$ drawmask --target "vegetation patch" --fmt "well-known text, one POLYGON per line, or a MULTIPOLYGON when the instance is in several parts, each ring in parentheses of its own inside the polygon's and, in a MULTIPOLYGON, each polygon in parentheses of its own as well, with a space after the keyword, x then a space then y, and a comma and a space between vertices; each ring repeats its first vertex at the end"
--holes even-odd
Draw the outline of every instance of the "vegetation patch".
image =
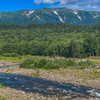
POLYGON ((12 71, 11 70, 11 69, 7 69, 6 72, 12 71))
POLYGON ((44 58, 28 58, 22 62, 20 66, 20 68, 26 68, 30 69, 28 68, 35 69, 39 69, 37 68, 44 69, 48 70, 53 69, 68 68, 84 69, 90 67, 94 68, 96 66, 93 62, 88 60, 86 61, 81 61, 77 63, 76 61, 72 59, 67 59, 69 60, 65 59, 58 59, 52 60, 44 58))
POLYGON ((33 73, 29 74, 37 77, 41 76, 41 74, 35 73, 33 73))
POLYGON ((13 61, 20 62, 24 60, 26 58, 24 57, 20 57, 22 56, 16 57, 8 57, 0 56, 0 60, 13 61))
POLYGON ((18 57, 18 54, 14 53, 3 53, 2 56, 7 57, 18 57))
POLYGON ((0 84, 0 88, 7 88, 1 85, 3 84, 0 84))
POLYGON ((4 98, 0 97, 0 100, 7 100, 4 98))
POLYGON ((94 67, 97 65, 92 62, 93 61, 85 60, 87 61, 82 61, 78 62, 78 64, 80 67, 78 68, 83 69, 90 67, 94 68, 94 67))

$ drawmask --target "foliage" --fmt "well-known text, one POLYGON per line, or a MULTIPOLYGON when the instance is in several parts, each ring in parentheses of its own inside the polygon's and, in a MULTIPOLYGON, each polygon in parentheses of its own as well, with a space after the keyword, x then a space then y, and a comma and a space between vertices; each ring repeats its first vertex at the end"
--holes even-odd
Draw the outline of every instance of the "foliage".
POLYGON ((22 57, 21 59, 18 57, 4 57, 0 56, 0 60, 4 60, 11 61, 15 61, 19 62, 24 60, 25 58, 26 57, 22 57))
POLYGON ((70 25, 63 23, 49 24, 51 23, 45 24, 38 24, 34 23, 26 26, 10 25, 0 25, 1 26, 0 29, 0 55, 7 57, 17 57, 21 58, 21 55, 28 55, 47 56, 63 56, 67 58, 71 57, 72 58, 76 58, 74 57, 80 58, 92 56, 99 56, 100 54, 100 28, 100 24, 98 24, 94 26, 78 26, 70 25))
POLYGON ((95 71, 90 71, 91 75, 92 76, 93 74, 94 77, 91 77, 95 79, 95 78, 99 78, 100 76, 100 71, 97 71, 93 70, 95 71))
POLYGON ((82 61, 78 62, 78 64, 80 67, 80 69, 84 69, 90 67, 94 68, 96 66, 92 61, 86 60, 87 61, 82 61))
POLYGON ((2 56, 7 57, 17 57, 19 55, 15 53, 3 53, 2 56))
POLYGON ((73 60, 69 59, 66 63, 66 65, 72 67, 77 66, 77 64, 75 60, 73 60))
POLYGON ((97 65, 93 62, 88 60, 86 61, 81 61, 77 63, 74 59, 66 59, 68 60, 64 59, 58 59, 52 60, 45 58, 28 58, 26 59, 21 63, 20 68, 26 68, 30 69, 28 68, 35 69, 47 69, 45 70, 53 69, 68 68, 73 68, 84 69, 88 67, 92 67, 93 68, 97 65))

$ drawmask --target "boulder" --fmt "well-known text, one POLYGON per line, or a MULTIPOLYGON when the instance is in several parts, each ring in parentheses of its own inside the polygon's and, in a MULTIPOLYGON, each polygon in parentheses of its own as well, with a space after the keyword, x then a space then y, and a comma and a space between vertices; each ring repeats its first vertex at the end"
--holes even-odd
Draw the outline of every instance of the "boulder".
POLYGON ((95 96, 95 94, 94 93, 90 93, 89 96, 94 98, 95 96))

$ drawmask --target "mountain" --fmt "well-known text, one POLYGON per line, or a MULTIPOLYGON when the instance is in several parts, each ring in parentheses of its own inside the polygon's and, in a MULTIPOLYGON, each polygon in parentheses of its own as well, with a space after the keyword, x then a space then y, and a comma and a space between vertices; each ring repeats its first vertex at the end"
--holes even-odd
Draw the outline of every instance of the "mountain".
POLYGON ((34 10, 23 10, 12 12, 0 12, 0 24, 12 24, 23 25, 27 25, 33 23, 38 23, 42 24, 47 23, 65 23, 77 25, 93 25, 98 23, 99 21, 100 23, 100 12, 89 11, 75 10, 70 9, 63 7, 65 8, 52 8, 54 9, 49 8, 45 8, 34 10))

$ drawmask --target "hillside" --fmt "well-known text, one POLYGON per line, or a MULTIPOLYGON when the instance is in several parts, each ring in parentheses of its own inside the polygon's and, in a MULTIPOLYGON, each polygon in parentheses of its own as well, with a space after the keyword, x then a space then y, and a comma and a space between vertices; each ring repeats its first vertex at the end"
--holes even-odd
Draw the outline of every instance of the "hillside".
POLYGON ((65 23, 79 25, 93 25, 99 22, 100 22, 100 12, 88 11, 74 10, 66 8, 53 8, 55 9, 47 8, 41 8, 43 9, 31 10, 23 10, 12 12, 0 12, 0 24, 11 24, 26 25, 33 23, 38 23, 42 24, 47 23, 65 23), (91 23, 91 20, 93 20, 93 23, 91 23))
MULTIPOLYGON (((55 56, 74 57, 81 57, 94 56, 99 56, 100 54, 100 23, 97 24, 93 26, 79 26, 71 25, 63 23, 49 24, 51 23, 43 24, 33 23, 35 24, 30 24, 26 26, 12 25, 0 25, 0 55, 2 55, 11 56, 7 53, 14 53, 21 55, 26 55, 30 54, 32 55, 55 56)), ((10 54, 12 55, 14 54, 10 54)))

